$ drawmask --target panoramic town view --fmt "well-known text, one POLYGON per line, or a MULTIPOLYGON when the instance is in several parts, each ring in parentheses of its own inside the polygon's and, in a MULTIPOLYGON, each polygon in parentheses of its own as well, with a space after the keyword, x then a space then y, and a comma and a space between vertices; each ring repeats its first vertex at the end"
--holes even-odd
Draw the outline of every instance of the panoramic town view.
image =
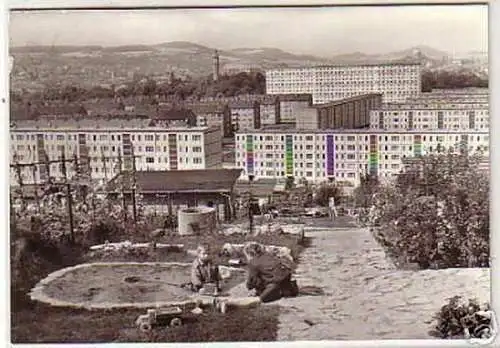
POLYGON ((490 306, 489 173, 488 7, 484 5, 423 6, 134 10, 12 11, 10 15, 10 187, 11 343, 117 343, 328 340, 457 339, 491 342, 498 328, 490 306))

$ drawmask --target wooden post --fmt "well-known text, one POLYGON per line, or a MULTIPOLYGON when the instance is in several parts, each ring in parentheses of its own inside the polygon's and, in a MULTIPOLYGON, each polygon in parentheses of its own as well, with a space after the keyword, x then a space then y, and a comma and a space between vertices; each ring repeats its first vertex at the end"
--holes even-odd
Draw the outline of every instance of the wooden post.
POLYGON ((127 219, 127 212, 128 212, 126 200, 125 191, 124 173, 123 168, 123 164, 120 150, 118 154, 119 172, 121 186, 122 200, 122 207, 124 211, 124 220, 126 223, 127 219))
POLYGON ((38 194, 38 185, 37 181, 36 176, 37 169, 36 164, 32 164, 32 172, 33 178, 34 192, 35 200, 37 208, 37 212, 40 212, 40 202, 38 194))
POLYGON ((253 200, 252 183, 254 178, 253 175, 250 175, 249 178, 249 201, 248 205, 249 221, 249 225, 250 235, 253 235, 254 227, 254 220, 252 208, 253 206, 253 200))
POLYGON ((137 224, 137 217, 136 196, 136 187, 137 183, 136 172, 136 165, 134 152, 132 146, 132 191, 131 189, 132 195, 132 202, 133 214, 134 224, 137 224))
POLYGON ((71 189, 71 185, 68 181, 67 174, 66 162, 65 157, 65 153, 64 148, 62 149, 61 160, 62 164, 61 165, 62 172, 64 177, 64 181, 66 188, 67 206, 69 217, 70 239, 71 243, 75 242, 74 230, 73 209, 72 204, 73 206, 72 194, 71 189))

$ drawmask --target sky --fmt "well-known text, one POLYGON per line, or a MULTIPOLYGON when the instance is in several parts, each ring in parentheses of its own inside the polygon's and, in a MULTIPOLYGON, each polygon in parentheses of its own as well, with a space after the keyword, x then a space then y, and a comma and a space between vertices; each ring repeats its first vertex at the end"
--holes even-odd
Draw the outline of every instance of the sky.
POLYGON ((174 41, 188 41, 219 49, 272 47, 298 54, 310 54, 324 56, 356 52, 373 54, 390 52, 423 45, 455 54, 488 50, 488 10, 486 5, 449 5, 445 6, 343 7, 322 8, 262 9, 134 10, 69 11, 11 12, 10 17, 10 46, 39 45, 98 45, 109 46, 133 44, 152 44, 174 41))

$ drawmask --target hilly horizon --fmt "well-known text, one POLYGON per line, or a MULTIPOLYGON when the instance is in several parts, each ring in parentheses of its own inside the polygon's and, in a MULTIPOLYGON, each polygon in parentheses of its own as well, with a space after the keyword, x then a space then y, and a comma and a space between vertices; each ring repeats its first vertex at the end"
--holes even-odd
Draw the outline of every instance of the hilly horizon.
MULTIPOLYGON (((52 85, 59 83, 81 83, 89 85, 109 82, 119 83, 129 80, 135 76, 156 76, 163 80, 172 73, 183 78, 189 76, 196 77, 205 77, 212 73, 215 48, 186 41, 174 41, 150 45, 138 44, 110 46, 92 45, 40 45, 11 47, 10 53, 13 57, 13 74, 11 78, 13 87, 33 89, 35 86, 52 85)), ((451 57, 449 53, 423 45, 398 51, 389 52, 382 54, 369 54, 362 52, 352 52, 341 54, 333 54, 328 57, 303 54, 294 54, 278 48, 268 47, 224 49, 218 50, 222 74, 233 74, 243 71, 264 71, 269 69, 308 66, 343 64, 358 64, 378 62, 421 62, 425 68, 440 67, 451 57)))
POLYGON ((373 59, 378 60, 382 58, 395 59, 404 58, 412 54, 416 49, 420 50, 422 55, 432 59, 440 59, 451 56, 449 53, 423 45, 397 51, 388 52, 380 54, 368 54, 360 51, 335 54, 328 57, 310 54, 299 54, 288 52, 279 48, 271 47, 251 47, 228 49, 220 49, 185 41, 173 41, 154 44, 140 44, 118 45, 105 46, 103 45, 35 45, 13 46, 9 48, 12 53, 62 53, 85 52, 96 52, 100 51, 104 53, 139 52, 144 52, 161 53, 166 50, 173 49, 192 51, 198 51, 198 53, 213 53, 216 49, 222 57, 223 55, 236 56, 248 56, 253 58, 270 59, 282 58, 285 60, 305 60, 322 62, 339 60, 342 61, 346 60, 373 59))

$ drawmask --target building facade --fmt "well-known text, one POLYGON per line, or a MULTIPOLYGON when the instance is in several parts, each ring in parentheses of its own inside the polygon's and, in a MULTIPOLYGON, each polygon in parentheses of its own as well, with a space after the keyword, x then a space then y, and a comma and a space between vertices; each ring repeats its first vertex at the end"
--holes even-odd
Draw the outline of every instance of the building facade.
POLYGON ((369 64, 324 66, 276 69, 266 71, 266 94, 290 94, 303 93, 312 94, 314 105, 352 97, 360 94, 377 93, 383 93, 383 102, 404 102, 407 98, 418 96, 421 91, 421 65, 416 63, 389 63, 385 64, 369 64))
POLYGON ((236 167, 242 169, 242 179, 248 179, 248 175, 253 175, 257 178, 304 178, 310 182, 319 182, 330 180, 347 183, 352 186, 358 185, 361 177, 366 174, 372 174, 383 180, 389 180, 402 169, 402 160, 405 158, 433 153, 443 150, 457 151, 464 146, 471 152, 480 151, 487 157, 489 152, 489 132, 472 130, 427 130, 393 131, 364 129, 354 130, 285 130, 273 129, 268 131, 262 130, 236 133, 235 157, 236 167))
MULTIPOLYGON (((120 166, 124 171, 133 169, 132 160, 135 156, 135 167, 137 171, 212 169, 222 168, 222 133, 219 127, 174 127, 152 126, 149 120, 98 123, 90 120, 48 123, 37 121, 25 121, 12 124, 10 130, 10 164, 22 164, 39 163, 33 166, 22 166, 23 183, 45 182, 50 177, 63 178, 61 163, 46 163, 60 159, 63 152, 66 159, 77 160, 69 162, 66 166, 68 177, 75 175, 77 170, 86 172, 94 179, 109 179, 120 172, 120 166)), ((18 181, 16 170, 11 168, 11 184, 16 185, 18 181)))
POLYGON ((280 106, 276 98, 269 97, 263 99, 260 103, 260 120, 261 126, 272 125, 279 124, 281 119, 280 114, 280 106))
POLYGON ((409 104, 385 106, 370 112, 370 128, 375 129, 398 130, 446 130, 483 131, 487 132, 489 128, 489 111, 488 104, 464 103, 459 104, 454 102, 449 103, 431 104, 421 104, 413 105, 409 104))
POLYGON ((370 124, 370 111, 380 107, 382 103, 382 94, 366 94, 337 101, 324 104, 320 104, 297 112, 296 125, 297 129, 348 129, 367 128, 370 124))
POLYGON ((260 110, 260 102, 256 101, 246 100, 237 100, 229 102, 229 106, 231 113, 231 118, 233 129, 240 130, 249 130, 258 129, 261 127, 260 110))
POLYGON ((295 123, 297 113, 311 106, 313 101, 312 94, 291 94, 287 95, 277 95, 279 105, 280 113, 280 123, 295 123))
POLYGON ((206 102, 201 102, 197 103, 186 104, 185 107, 191 109, 196 116, 196 125, 204 127, 218 127, 222 130, 224 137, 229 137, 233 135, 233 130, 231 118, 231 112, 228 105, 224 103, 206 102))

